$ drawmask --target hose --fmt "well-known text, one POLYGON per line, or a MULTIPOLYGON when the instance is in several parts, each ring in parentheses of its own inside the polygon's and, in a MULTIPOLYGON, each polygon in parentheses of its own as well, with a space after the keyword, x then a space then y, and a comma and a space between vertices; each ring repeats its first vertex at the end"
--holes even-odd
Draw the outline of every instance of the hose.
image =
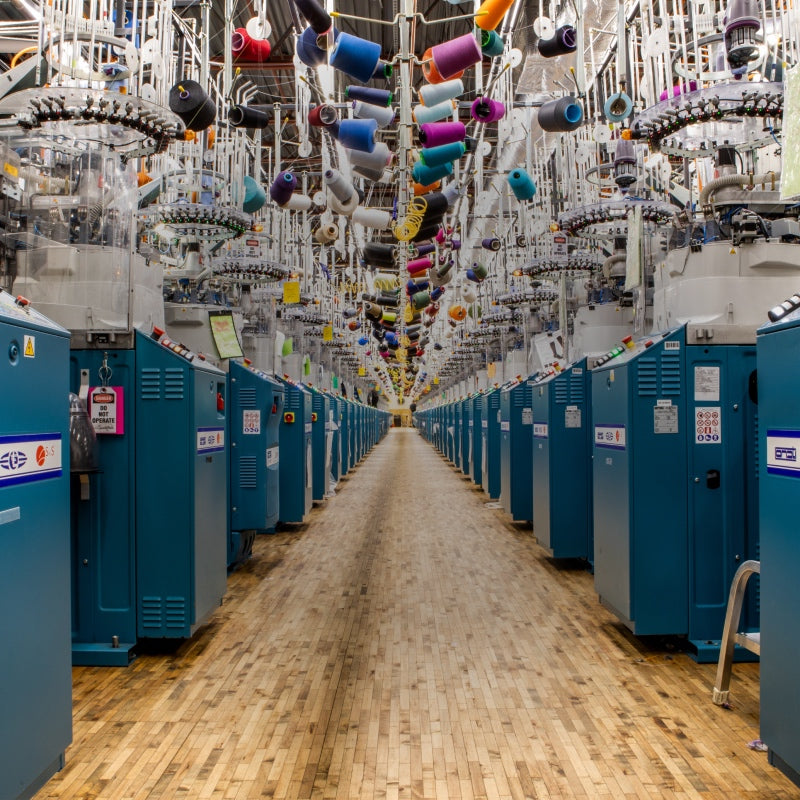
POLYGON ((770 181, 773 192, 776 187, 776 182, 780 180, 781 172, 772 171, 770 172, 756 175, 750 174, 736 174, 726 175, 709 181, 703 189, 700 195, 699 201, 701 208, 706 208, 710 203, 710 197, 718 190, 725 187, 737 186, 744 187, 748 186, 753 187, 757 185, 766 185, 770 181))

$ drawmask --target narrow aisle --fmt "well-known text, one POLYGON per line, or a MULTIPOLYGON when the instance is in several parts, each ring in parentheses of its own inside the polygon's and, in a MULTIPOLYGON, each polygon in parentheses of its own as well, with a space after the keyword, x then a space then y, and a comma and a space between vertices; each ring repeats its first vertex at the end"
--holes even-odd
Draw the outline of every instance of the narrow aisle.
POLYGON ((119 800, 252 800, 256 798, 710 798, 797 798, 797 790, 745 743, 758 737, 758 667, 737 664, 732 687, 736 710, 727 712, 710 703, 714 669, 635 641, 598 605, 589 573, 553 566, 528 531, 520 531, 411 429, 394 429, 303 527, 257 539, 255 557, 231 577, 225 603, 207 627, 172 655, 143 655, 128 669, 75 668, 75 742, 67 754, 67 766, 36 798, 119 800))

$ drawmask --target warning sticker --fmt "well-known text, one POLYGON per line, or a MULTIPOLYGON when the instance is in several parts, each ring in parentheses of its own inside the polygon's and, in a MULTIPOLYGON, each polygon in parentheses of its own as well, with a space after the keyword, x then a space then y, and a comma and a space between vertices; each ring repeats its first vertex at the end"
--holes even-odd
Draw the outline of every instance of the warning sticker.
POLYGON ((718 444, 722 442, 721 421, 721 407, 715 406, 704 406, 695 408, 695 443, 700 444, 718 444))
POLYGON ((266 449, 266 464, 267 468, 276 467, 279 462, 279 450, 278 446, 274 446, 266 449))
POLYGON ((567 406, 565 410, 565 429, 578 429, 582 427, 582 412, 579 406, 567 406))
POLYGON ((536 423, 536 421, 533 425, 533 434, 534 438, 548 438, 548 423, 536 423))
POLYGON ((694 400, 697 402, 718 402, 720 398, 720 367, 716 366, 702 366, 696 365, 694 371, 694 400))
POLYGON ((532 408, 522 408, 521 423, 524 426, 529 426, 533 424, 532 413, 532 408))
POLYGON ((124 434, 124 387, 116 387, 90 387, 88 398, 88 411, 91 423, 96 434, 107 434, 120 435, 124 434))
POLYGON ((24 335, 24 342, 23 353, 24 357, 29 358, 35 358, 35 337, 31 335, 24 335))
POLYGON ((243 415, 242 432, 246 435, 258 435, 261 431, 261 411, 257 409, 258 410, 244 410, 243 415))
POLYGON ((615 425, 595 425, 595 442, 596 446, 606 448, 622 450, 626 449, 626 430, 624 425, 615 425))
POLYGON ((658 405, 654 407, 654 434, 677 434, 679 431, 678 407, 671 405, 658 405))
POLYGON ((509 432, 510 430, 510 422, 508 421, 501 421, 500 426, 500 430, 503 432, 509 432))

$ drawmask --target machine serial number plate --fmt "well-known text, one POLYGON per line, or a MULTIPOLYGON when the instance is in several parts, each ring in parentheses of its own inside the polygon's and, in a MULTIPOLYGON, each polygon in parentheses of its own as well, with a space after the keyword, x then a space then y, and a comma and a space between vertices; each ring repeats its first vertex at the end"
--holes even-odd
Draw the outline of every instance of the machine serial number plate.
POLYGON ((659 405, 654 408, 654 434, 677 434, 679 431, 678 406, 669 406, 659 405))

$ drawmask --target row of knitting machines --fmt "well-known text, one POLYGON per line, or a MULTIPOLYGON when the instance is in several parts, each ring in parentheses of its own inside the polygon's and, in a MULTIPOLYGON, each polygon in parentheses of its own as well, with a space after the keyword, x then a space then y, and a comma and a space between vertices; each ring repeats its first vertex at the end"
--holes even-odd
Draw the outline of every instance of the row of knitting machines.
MULTIPOLYGON (((455 375, 447 389, 423 396, 414 423, 429 442, 516 521, 532 521, 534 537, 549 555, 591 569, 600 602, 637 636, 675 637, 698 662, 716 662, 729 640, 733 660, 761 660, 761 737, 769 747, 770 759, 796 782, 800 781, 800 739, 793 710, 800 699, 795 673, 800 651, 795 633, 800 601, 796 586, 800 549, 791 510, 800 497, 800 414, 797 360, 800 350, 800 296, 795 295, 769 310, 792 290, 785 286, 796 268, 795 243, 789 239, 716 241, 699 233, 691 242, 663 247, 642 325, 623 307, 610 322, 605 305, 580 308, 572 329, 573 354, 565 356, 561 332, 538 332, 496 383, 483 372, 455 375), (725 617, 733 595, 741 605, 739 624, 725 617), (671 314, 663 314, 666 293, 671 314)), ((714 700, 720 705, 728 700, 729 666, 723 686, 715 685, 714 700)))

